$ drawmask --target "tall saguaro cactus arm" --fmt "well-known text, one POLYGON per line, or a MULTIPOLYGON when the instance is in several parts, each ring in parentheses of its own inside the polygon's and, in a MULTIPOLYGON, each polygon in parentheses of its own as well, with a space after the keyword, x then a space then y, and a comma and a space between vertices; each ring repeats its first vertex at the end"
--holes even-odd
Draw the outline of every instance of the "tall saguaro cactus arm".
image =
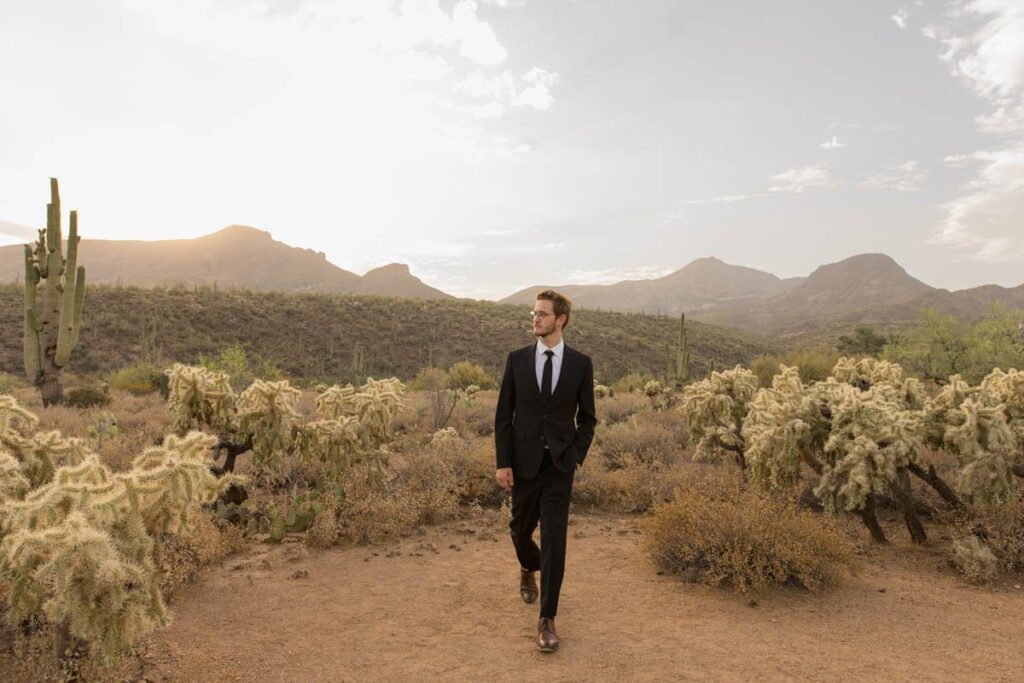
POLYGON ((79 238, 77 211, 71 211, 66 258, 63 251, 61 227, 61 210, 57 179, 50 178, 51 199, 47 206, 47 227, 42 230, 35 245, 25 245, 25 316, 24 363, 27 377, 39 387, 45 406, 62 401, 59 371, 69 362, 71 351, 78 342, 84 298, 85 269, 77 264, 79 238), (45 287, 40 298, 38 288, 41 280, 45 280, 45 287))
POLYGON ((79 287, 84 292, 84 268, 77 266, 77 251, 80 238, 77 233, 77 210, 70 213, 70 222, 66 257, 63 270, 64 272, 62 298, 60 310, 58 340, 56 354, 56 362, 58 366, 65 366, 69 359, 71 351, 77 340, 81 314, 81 302, 85 299, 78 296, 79 287))
POLYGON ((24 364, 27 377, 35 382, 41 370, 40 345, 40 340, 39 336, 40 328, 36 307, 36 290, 40 277, 39 269, 35 264, 33 258, 33 251, 31 245, 25 245, 25 305, 24 338, 24 364))

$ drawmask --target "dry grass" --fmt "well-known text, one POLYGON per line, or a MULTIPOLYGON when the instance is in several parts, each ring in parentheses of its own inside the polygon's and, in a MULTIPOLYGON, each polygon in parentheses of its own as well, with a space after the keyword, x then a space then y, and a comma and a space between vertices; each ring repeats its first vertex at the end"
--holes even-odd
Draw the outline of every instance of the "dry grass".
POLYGON ((605 457, 605 463, 611 469, 619 468, 632 459, 648 464, 666 464, 676 459, 682 449, 673 430, 655 422, 642 422, 636 418, 630 421, 599 427, 595 436, 595 443, 605 457))
POLYGON ((626 513, 646 513, 657 505, 669 501, 675 488, 685 479, 687 470, 696 466, 677 459, 674 463, 657 462, 653 463, 642 461, 631 455, 627 455, 616 463, 614 468, 610 468, 604 455, 598 453, 588 457, 584 466, 576 472, 573 489, 574 504, 595 510, 626 513))
POLYGON ((654 562, 664 570, 681 575, 684 579, 714 586, 729 587, 740 592, 759 591, 773 584, 798 586, 814 591, 837 580, 850 565, 852 556, 848 543, 823 516, 799 510, 790 504, 766 498, 744 487, 738 477, 730 479, 720 476, 692 480, 679 487, 672 501, 655 509, 653 516, 646 521, 646 547, 654 562))
POLYGON ((596 400, 595 405, 596 413, 599 423, 613 424, 627 419, 631 416, 648 408, 650 404, 646 396, 641 392, 630 393, 624 392, 611 397, 606 397, 596 400))

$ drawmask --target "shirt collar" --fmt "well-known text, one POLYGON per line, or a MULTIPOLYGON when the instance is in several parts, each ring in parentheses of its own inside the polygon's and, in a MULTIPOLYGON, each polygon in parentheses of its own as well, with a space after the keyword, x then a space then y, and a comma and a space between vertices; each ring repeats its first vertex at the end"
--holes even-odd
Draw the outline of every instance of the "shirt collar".
MULTIPOLYGON (((564 347, 564 339, 563 337, 556 346, 551 348, 554 353, 554 357, 558 357, 561 361, 563 355, 564 347)), ((544 352, 548 349, 539 338, 536 341, 535 355, 538 357, 544 357, 544 352)))

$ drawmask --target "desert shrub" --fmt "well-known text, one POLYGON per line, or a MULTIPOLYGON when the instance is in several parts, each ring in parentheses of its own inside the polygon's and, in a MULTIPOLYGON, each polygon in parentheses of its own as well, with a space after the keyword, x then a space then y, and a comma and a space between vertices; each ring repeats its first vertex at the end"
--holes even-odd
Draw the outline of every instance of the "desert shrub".
POLYGON ((998 506, 975 505, 969 518, 961 522, 961 537, 976 538, 994 554, 997 570, 1007 572, 1024 572, 1024 501, 1015 500, 998 506))
POLYGON ((19 378, 8 373, 0 372, 0 394, 10 394, 15 390, 21 388, 25 383, 19 378))
POLYGON ((197 364, 216 373, 224 373, 229 377, 230 385, 236 392, 248 386, 257 378, 270 382, 284 380, 284 373, 272 362, 255 354, 247 353, 245 349, 239 345, 235 344, 224 349, 215 357, 200 356, 197 364))
POLYGON ((636 392, 642 392, 647 382, 653 379, 652 377, 633 372, 625 375, 617 380, 612 384, 612 388, 616 394, 626 394, 636 392))
POLYGON ((109 394, 103 387, 95 386, 82 386, 71 389, 64 395, 64 402, 66 406, 77 408, 89 408, 109 405, 111 400, 109 394))
POLYGON ((339 536, 338 513, 338 501, 333 486, 330 486, 320 498, 320 506, 303 538, 305 544, 310 547, 317 548, 326 548, 335 544, 339 536))
POLYGON ((618 423, 597 429, 595 440, 606 458, 608 467, 612 469, 619 468, 629 455, 644 463, 668 462, 677 447, 673 434, 669 429, 657 424, 640 424, 634 419, 627 422, 618 423))
POLYGON ((798 368, 801 381, 807 383, 822 381, 829 377, 840 356, 835 349, 826 345, 820 345, 816 347, 792 350, 782 355, 766 354, 755 357, 750 364, 750 369, 756 375, 759 387, 770 387, 774 376, 780 372, 780 366, 794 366, 798 368))
POLYGON ((669 464, 644 462, 627 453, 614 469, 609 468, 603 455, 596 454, 588 457, 585 465, 576 471, 573 487, 574 505, 586 506, 601 511, 625 513, 643 513, 671 499, 674 490, 684 478, 682 463, 669 464))
POLYGON ((112 388, 138 395, 156 392, 160 390, 161 384, 165 376, 160 368, 154 364, 144 362, 119 369, 109 377, 108 382, 112 388))
POLYGON ((485 401, 478 400, 475 394, 470 401, 463 397, 460 406, 454 413, 449 423, 457 427, 461 433, 469 435, 486 436, 494 435, 495 402, 489 400, 485 401))
POLYGON ((643 410, 631 417, 631 421, 639 427, 652 426, 663 428, 672 434, 672 441, 674 448, 679 449, 685 448, 689 439, 688 427, 683 415, 678 410, 664 411, 643 410))
POLYGON ((993 551, 976 536, 971 535, 955 539, 951 547, 951 563, 970 581, 976 583, 984 583, 990 581, 998 571, 998 561, 993 551))
POLYGON ((435 435, 427 448, 450 464, 456 481, 459 500, 465 504, 475 504, 491 506, 500 504, 504 493, 495 480, 496 465, 493 440, 485 438, 467 440, 460 438, 454 430, 446 429, 435 435))
POLYGON ((596 404, 596 411, 599 420, 609 424, 620 422, 627 419, 631 416, 649 409, 649 402, 641 394, 617 393, 602 400, 596 404))
POLYGON ((466 361, 461 361, 451 366, 448 371, 448 387, 455 389, 465 389, 475 384, 479 389, 488 390, 496 388, 496 382, 486 371, 482 366, 466 361))
POLYGON ((183 585, 195 580, 201 569, 219 561, 242 548, 245 542, 240 527, 227 524, 222 520, 203 514, 194 516, 193 527, 179 534, 161 534, 159 538, 159 564, 161 575, 159 586, 162 594, 170 595, 183 585))
POLYGON ((763 497, 754 491, 745 488, 738 482, 709 490, 699 486, 679 486, 672 501, 656 508, 652 517, 645 521, 647 551, 659 567, 691 581, 719 587, 729 587, 740 592, 759 591, 773 584, 794 585, 814 591, 837 580, 851 562, 851 552, 846 541, 820 515, 798 510, 790 504, 763 497))
POLYGON ((447 389, 449 386, 449 378, 448 374, 445 370, 434 367, 420 369, 408 386, 411 391, 433 391, 441 389, 447 389))
POLYGON ((415 512, 414 524, 429 524, 447 520, 455 516, 459 505, 459 486, 453 465, 446 459, 431 451, 425 452, 408 458, 405 467, 396 469, 394 477, 388 484, 389 494, 408 500, 415 512))
POLYGON ((419 511, 414 501, 395 494, 382 487, 360 467, 355 467, 338 483, 342 494, 338 505, 339 539, 346 542, 358 544, 377 543, 401 537, 415 526, 419 518, 419 511))
POLYGON ((899 363, 910 371, 940 381, 953 374, 960 374, 967 382, 976 383, 995 368, 1024 367, 1024 338, 1020 333, 1020 325, 1024 323, 1024 312, 1006 308, 994 303, 979 322, 971 325, 952 316, 945 316, 932 309, 924 311, 918 324, 904 333, 890 338, 882 351, 883 358, 899 363))

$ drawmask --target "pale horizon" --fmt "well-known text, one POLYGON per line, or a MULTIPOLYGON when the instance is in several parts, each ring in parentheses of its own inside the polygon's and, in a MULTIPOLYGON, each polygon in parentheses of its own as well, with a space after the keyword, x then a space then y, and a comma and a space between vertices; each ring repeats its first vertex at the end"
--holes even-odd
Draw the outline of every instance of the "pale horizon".
POLYGON ((86 239, 184 239, 243 223, 270 232, 278 242, 325 252, 331 263, 357 274, 398 261, 428 284, 457 296, 494 300, 532 284, 601 284, 659 277, 707 255, 788 278, 861 253, 885 253, 923 283, 953 291, 988 284, 1015 287, 1024 281, 1024 12, 1014 0, 771 3, 574 0, 409 0, 402 2, 303 0, 190 0, 172 5, 130 0, 7 2, 0 10, 0 81, 7 96, 0 118, 0 245, 25 241, 24 226, 41 227, 51 175, 60 179, 64 210, 77 209, 86 239))

